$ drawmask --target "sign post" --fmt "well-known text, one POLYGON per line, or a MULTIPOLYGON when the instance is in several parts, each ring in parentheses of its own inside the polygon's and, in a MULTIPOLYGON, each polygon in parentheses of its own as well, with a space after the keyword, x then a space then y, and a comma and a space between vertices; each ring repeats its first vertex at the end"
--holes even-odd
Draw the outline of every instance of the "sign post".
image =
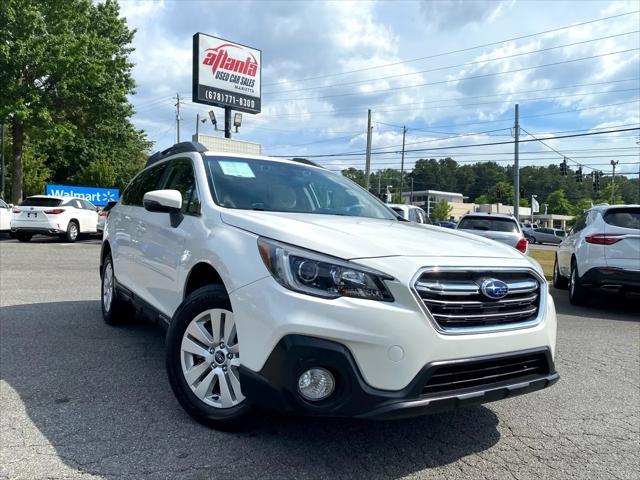
POLYGON ((240 111, 252 114, 261 113, 261 50, 201 33, 196 33, 193 37, 193 57, 192 102, 225 108, 225 138, 231 138, 231 114, 232 110, 240 111))

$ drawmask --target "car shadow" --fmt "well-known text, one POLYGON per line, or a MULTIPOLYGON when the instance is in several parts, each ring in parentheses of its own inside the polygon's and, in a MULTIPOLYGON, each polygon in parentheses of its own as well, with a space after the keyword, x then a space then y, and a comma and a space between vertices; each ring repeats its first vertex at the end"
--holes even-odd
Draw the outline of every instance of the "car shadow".
POLYGON ((569 291, 556 289, 550 286, 550 292, 554 300, 557 312, 559 314, 571 316, 588 318, 590 320, 602 320, 629 321, 636 322, 640 321, 640 295, 629 295, 625 296, 607 292, 599 291, 595 291, 591 292, 587 304, 583 306, 574 306, 569 301, 569 291))
MULTIPOLYGON (((29 242, 24 242, 27 244, 69 244, 67 241, 57 236, 38 235, 34 235, 29 242)), ((97 234, 81 234, 74 243, 79 244, 102 244, 102 236, 97 234)), ((18 240, 7 233, 2 233, 0 236, 0 242, 5 242, 20 243, 18 240)))
MULTIPOLYGON (((337 418, 303 418, 258 411, 245 430, 233 433, 208 429, 191 420, 181 408, 172 394, 164 369, 164 330, 142 320, 122 327, 110 327, 101 322, 99 301, 70 301, 0 307, 0 373, 5 386, 0 394, 4 412, 2 418, 3 446, 22 453, 17 458, 29 458, 28 449, 50 444, 58 458, 74 471, 110 478, 204 478, 231 475, 241 478, 377 478, 402 477, 424 469, 449 464, 469 455, 487 450, 499 441, 498 418, 490 409, 480 406, 447 413, 404 420, 380 422, 337 418), (31 422, 45 440, 36 431, 27 443, 23 436, 31 422)), ((28 471, 35 477, 48 475, 34 460, 28 471)), ((12 467, 24 472, 26 468, 16 463, 12 467)))

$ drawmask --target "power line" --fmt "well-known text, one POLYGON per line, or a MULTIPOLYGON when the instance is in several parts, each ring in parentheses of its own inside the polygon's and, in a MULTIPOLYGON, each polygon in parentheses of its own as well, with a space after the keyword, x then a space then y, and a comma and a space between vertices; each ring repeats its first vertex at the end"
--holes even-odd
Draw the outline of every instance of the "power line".
POLYGON ((368 91, 366 92, 353 92, 349 93, 325 95, 314 97, 307 97, 271 99, 270 102, 311 100, 363 95, 369 95, 391 91, 395 91, 426 86, 430 86, 475 79, 502 75, 566 64, 614 55, 636 51, 640 50, 640 48, 631 48, 617 51, 583 57, 575 59, 559 61, 530 67, 526 67, 500 72, 496 72, 485 74, 462 77, 457 78, 406 86, 400 86, 392 88, 368 91))
POLYGON ((354 73, 393 66, 425 60, 474 50, 491 46, 499 45, 506 42, 515 41, 555 32, 608 20, 634 14, 640 12, 640 10, 637 10, 628 12, 586 21, 570 25, 567 25, 548 30, 488 43, 430 55, 381 65, 361 68, 337 73, 321 75, 290 80, 283 80, 276 82, 262 84, 268 86, 291 82, 299 82, 318 79, 322 79, 354 73))
POLYGON ((278 94, 323 89, 334 88, 344 86, 354 85, 376 81, 410 76, 457 68, 489 63, 518 57, 538 53, 590 43, 633 34, 640 32, 640 30, 636 30, 628 32, 575 42, 567 44, 550 47, 498 57, 446 66, 439 67, 411 72, 379 77, 373 77, 368 79, 325 85, 284 90, 271 90, 262 92, 266 94, 278 94))
MULTIPOLYGON (((542 139, 529 139, 521 140, 520 143, 532 142, 535 141, 582 137, 614 133, 626 131, 631 131, 640 130, 640 127, 629 128, 595 132, 582 133, 550 137, 546 137, 542 139)), ((500 142, 490 142, 478 144, 472 144, 441 147, 437 147, 418 149, 410 149, 404 151, 406 152, 412 152, 435 151, 464 148, 475 147, 513 144, 515 141, 504 141, 500 142)), ((275 155, 275 157, 286 157, 325 158, 330 157, 351 156, 362 155, 365 153, 361 152, 359 153, 340 153, 307 155, 303 154, 287 155, 275 155)), ((397 152, 371 152, 372 155, 386 154, 391 153, 398 153, 397 152)))

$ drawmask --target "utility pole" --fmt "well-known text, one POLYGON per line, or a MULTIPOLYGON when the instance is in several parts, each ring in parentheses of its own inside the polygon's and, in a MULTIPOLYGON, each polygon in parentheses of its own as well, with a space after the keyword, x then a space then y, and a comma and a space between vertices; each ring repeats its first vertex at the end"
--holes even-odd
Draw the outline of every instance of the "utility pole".
POLYGON ((515 219, 519 222, 519 209, 520 193, 519 170, 519 129, 520 131, 519 122, 519 105, 515 103, 515 114, 514 135, 515 139, 514 144, 514 215, 515 219))
POLYGON ((381 191, 381 181, 382 175, 380 171, 378 171, 378 197, 380 197, 381 191))
POLYGON ((178 92, 176 95, 177 103, 175 104, 176 108, 176 136, 177 142, 175 143, 180 143, 180 97, 178 92))
POLYGON ((371 109, 368 109, 367 137, 366 148, 365 178, 365 188, 368 192, 370 185, 370 178, 371 156, 372 129, 371 122, 371 109))
POLYGON ((534 203, 536 197, 537 199, 537 195, 531 195, 531 225, 533 228, 534 220, 534 203))
POLYGON ((405 145, 405 141, 407 129, 406 126, 403 126, 403 133, 402 150, 401 161, 400 184, 400 203, 404 203, 402 198, 404 181, 403 183, 404 167, 405 145))
POLYGON ((196 118, 196 127, 195 131, 196 141, 200 141, 198 140, 199 136, 199 128, 200 120, 199 113, 197 113, 196 118))
POLYGON ((225 138, 231 138, 231 107, 225 107, 225 138))
POLYGON ((615 176, 616 166, 618 165, 619 161, 613 160, 611 160, 612 170, 612 178, 611 201, 611 205, 615 205, 615 176))
POLYGON ((411 179, 411 183, 410 200, 410 205, 414 204, 413 203, 413 199, 414 185, 414 179, 412 175, 411 179))

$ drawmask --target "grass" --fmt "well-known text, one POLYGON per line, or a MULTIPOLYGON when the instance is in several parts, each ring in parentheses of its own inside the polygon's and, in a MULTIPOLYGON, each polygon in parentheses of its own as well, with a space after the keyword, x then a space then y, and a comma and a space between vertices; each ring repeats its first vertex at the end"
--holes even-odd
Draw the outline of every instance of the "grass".
POLYGON ((538 261, 542 267, 547 280, 552 280, 553 271, 555 255, 555 250, 545 250, 535 249, 529 248, 528 253, 531 257, 538 261))

